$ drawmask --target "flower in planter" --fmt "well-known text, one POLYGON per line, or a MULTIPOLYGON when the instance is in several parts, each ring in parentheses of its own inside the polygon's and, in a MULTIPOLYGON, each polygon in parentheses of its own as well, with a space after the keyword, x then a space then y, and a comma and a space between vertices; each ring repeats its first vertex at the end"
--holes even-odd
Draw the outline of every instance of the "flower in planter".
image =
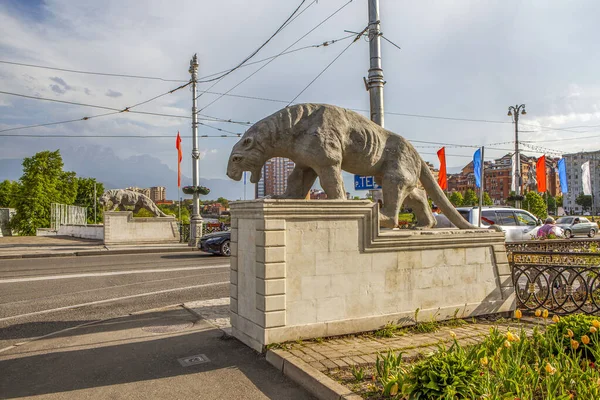
POLYGON ((481 365, 486 366, 488 365, 488 360, 487 356, 484 356, 484 357, 480 359, 480 361, 481 365))
POLYGON ((511 342, 515 342, 520 340, 518 336, 514 334, 513 334, 509 331, 507 331, 506 336, 508 341, 511 342))
POLYGON ((552 319, 552 320, 554 323, 558 323, 560 320, 559 316, 558 315, 554 315, 552 319))
POLYGON ((545 367, 546 372, 551 375, 552 375, 556 372, 556 368, 554 367, 549 363, 547 363, 545 367))
POLYGON ((592 323, 593 326, 598 329, 599 327, 600 329, 600 321, 596 320, 593 320, 592 323))
POLYGON ((567 333, 566 337, 573 338, 574 335, 572 330, 571 329, 567 329, 567 333))
POLYGON ((511 343, 507 340, 505 340, 504 345, 505 348, 509 348, 511 347, 511 343))
POLYGON ((535 315, 536 317, 540 317, 542 313, 541 310, 540 311, 539 309, 535 311, 535 315))
POLYGON ((575 340, 571 340, 571 347, 575 350, 577 350, 579 346, 579 342, 575 340))
POLYGON ((542 317, 545 319, 547 319, 549 315, 549 313, 547 309, 544 309, 542 313, 542 317))
POLYGON ((591 334, 592 333, 593 334, 597 332, 597 328, 593 326, 591 326, 589 330, 591 334))
POLYGON ((516 319, 520 319, 522 318, 522 314, 521 310, 517 309, 516 308, 514 315, 516 319))
POLYGON ((581 342, 585 345, 589 344, 590 343, 590 339, 587 335, 583 335, 581 338, 581 342))

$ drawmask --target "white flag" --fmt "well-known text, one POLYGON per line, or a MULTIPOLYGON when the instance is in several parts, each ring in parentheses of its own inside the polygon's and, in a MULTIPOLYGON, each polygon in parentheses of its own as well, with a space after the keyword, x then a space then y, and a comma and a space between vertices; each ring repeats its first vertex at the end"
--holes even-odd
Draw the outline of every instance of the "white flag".
POLYGON ((590 168, 590 162, 588 161, 581 166, 582 172, 582 176, 583 194, 586 195, 592 195, 591 183, 590 168))
POLYGON ((517 169, 516 154, 515 152, 511 158, 512 173, 511 186, 511 191, 516 192, 517 184, 517 178, 516 173, 517 175, 517 169))

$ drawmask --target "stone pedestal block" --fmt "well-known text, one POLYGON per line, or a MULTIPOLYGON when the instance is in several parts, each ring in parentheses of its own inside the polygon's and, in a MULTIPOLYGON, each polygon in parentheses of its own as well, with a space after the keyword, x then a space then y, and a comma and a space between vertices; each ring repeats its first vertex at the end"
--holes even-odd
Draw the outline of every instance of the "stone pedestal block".
POLYGON ((175 217, 137 218, 133 218, 133 214, 130 210, 123 212, 104 212, 104 244, 135 244, 154 243, 158 244, 173 243, 179 243, 180 237, 175 217))
POLYGON ((515 307, 514 293, 504 246, 504 233, 485 229, 391 230, 380 231, 376 205, 368 201, 263 200, 235 202, 231 204, 232 232, 231 283, 230 287, 232 332, 237 338, 258 351, 263 351, 266 345, 286 341, 355 333, 378 329, 388 323, 411 324, 416 308, 420 310, 419 319, 446 319, 456 315, 463 317, 510 311, 515 307))

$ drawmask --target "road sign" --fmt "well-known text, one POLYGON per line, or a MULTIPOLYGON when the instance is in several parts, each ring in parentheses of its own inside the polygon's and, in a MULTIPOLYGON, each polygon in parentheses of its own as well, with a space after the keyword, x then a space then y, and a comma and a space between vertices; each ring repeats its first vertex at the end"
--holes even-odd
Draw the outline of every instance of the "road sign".
POLYGON ((382 187, 375 183, 374 177, 372 176, 368 176, 354 175, 354 189, 357 190, 367 190, 382 189, 380 188, 382 187))

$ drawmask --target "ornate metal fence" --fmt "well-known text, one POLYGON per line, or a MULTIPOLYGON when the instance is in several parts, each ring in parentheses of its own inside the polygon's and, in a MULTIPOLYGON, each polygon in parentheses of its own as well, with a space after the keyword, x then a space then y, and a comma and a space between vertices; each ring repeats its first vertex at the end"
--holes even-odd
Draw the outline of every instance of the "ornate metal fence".
POLYGON ((190 236, 190 224, 184 224, 178 223, 179 226, 180 240, 181 243, 185 243, 189 242, 190 236))
POLYGON ((507 244, 508 257, 512 270, 512 275, 517 301, 518 308, 533 310, 544 308, 553 313, 561 315, 579 312, 590 314, 600 314, 600 254, 597 240, 583 240, 579 241, 559 240, 550 240, 531 243, 507 244))
POLYGON ((83 207, 61 204, 55 203, 51 203, 51 229, 56 230, 62 225, 87 225, 87 208, 83 207))

